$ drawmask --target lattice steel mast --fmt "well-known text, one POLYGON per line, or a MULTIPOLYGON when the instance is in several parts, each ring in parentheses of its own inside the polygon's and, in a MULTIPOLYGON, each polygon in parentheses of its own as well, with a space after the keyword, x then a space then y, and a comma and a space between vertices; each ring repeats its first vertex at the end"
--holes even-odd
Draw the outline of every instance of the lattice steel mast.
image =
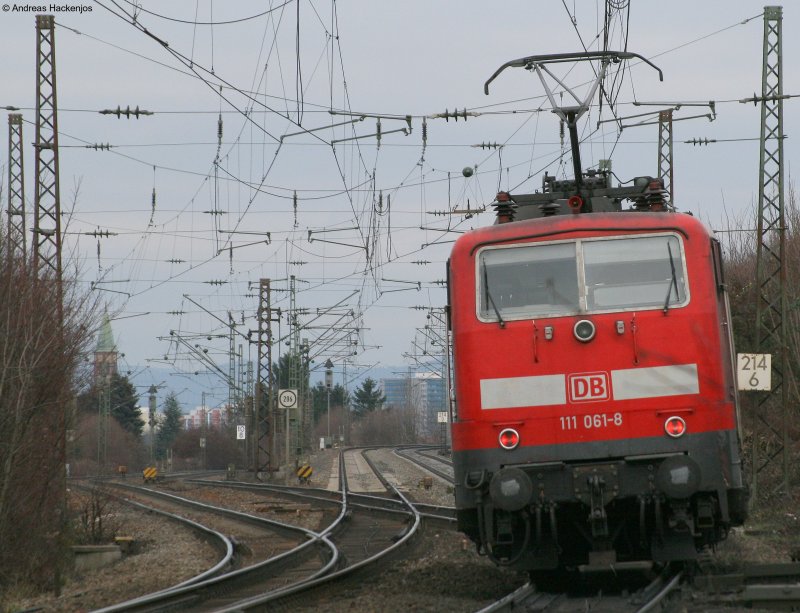
POLYGON ((236 350, 235 328, 236 324, 231 313, 228 311, 229 339, 229 349, 228 388, 228 410, 232 413, 239 408, 240 389, 237 385, 236 364, 237 359, 236 350))
POLYGON ((24 191, 24 172, 22 114, 13 113, 8 115, 9 129, 9 161, 8 170, 7 229, 8 253, 9 257, 15 253, 25 258, 27 253, 25 204, 24 191))
POLYGON ((34 230, 34 268, 38 271, 52 272, 59 285, 62 276, 58 144, 55 44, 54 35, 54 15, 36 15, 37 44, 37 85, 36 104, 37 114, 35 144, 35 172, 36 176, 34 230))
POLYGON ((290 466, 291 452, 294 435, 292 421, 298 437, 300 426, 297 417, 300 406, 299 393, 301 372, 300 332, 296 302, 296 276, 291 274, 289 290, 290 294, 288 320, 290 331, 289 373, 288 380, 289 389, 298 390, 298 408, 295 412, 294 420, 292 416, 292 409, 286 409, 286 439, 285 460, 287 467, 290 466))
POLYGON ((669 200, 674 206, 673 179, 673 109, 668 109, 659 112, 658 176, 664 183, 664 188, 669 194, 669 200))
POLYGON ((271 324, 272 320, 271 297, 271 284, 269 279, 261 279, 259 283, 259 304, 257 316, 258 325, 257 336, 257 347, 258 357, 254 398, 254 425, 253 464, 255 473, 270 473, 273 469, 275 450, 274 432, 271 413, 273 401, 272 336, 271 324))
POLYGON ((778 6, 766 6, 764 12, 764 29, 761 97, 753 99, 761 102, 757 268, 756 351, 774 354, 772 374, 772 390, 758 398, 756 412, 756 428, 753 447, 752 496, 754 501, 758 491, 758 474, 780 455, 783 459, 783 491, 788 487, 789 453, 787 420, 788 416, 788 378, 787 331, 784 323, 787 319, 785 248, 785 233, 783 162, 783 99, 782 76, 782 8, 778 6), (768 442, 766 456, 762 461, 759 457, 759 441, 768 442), (759 432, 759 423, 764 427, 759 432))

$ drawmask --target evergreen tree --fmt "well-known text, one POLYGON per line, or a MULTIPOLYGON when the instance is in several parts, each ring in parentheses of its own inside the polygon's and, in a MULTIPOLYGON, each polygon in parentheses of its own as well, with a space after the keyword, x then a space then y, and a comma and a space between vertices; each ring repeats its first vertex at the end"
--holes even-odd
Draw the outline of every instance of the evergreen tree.
POLYGON ((376 410, 380 410, 386 400, 385 395, 377 388, 377 384, 372 378, 367 378, 355 392, 353 402, 353 410, 357 417, 362 417, 376 410))
MULTIPOLYGON (((328 391, 326 386, 322 382, 318 382, 311 390, 312 396, 312 407, 314 423, 319 423, 320 420, 324 418, 327 412, 328 404, 328 391)), ((331 408, 345 406, 349 396, 340 384, 336 384, 330 391, 330 404, 331 408)))
POLYGON ((160 460, 166 456, 166 451, 171 448, 175 440, 181 432, 183 427, 182 410, 175 394, 172 392, 164 399, 163 413, 163 417, 160 421, 156 436, 157 453, 160 460))
POLYGON ((309 385, 309 368, 307 360, 303 360, 299 354, 293 353, 285 353, 279 357, 279 360, 272 365, 274 381, 277 389, 286 389, 290 388, 291 374, 292 369, 295 368, 298 375, 297 383, 301 389, 308 389, 309 385))
MULTIPOLYGON (((139 398, 133 385, 127 377, 114 373, 109 380, 110 392, 110 415, 115 418, 124 429, 138 438, 142 435, 144 425, 138 409, 139 398)), ((97 415, 99 411, 99 399, 101 387, 96 383, 88 391, 80 395, 77 400, 78 412, 88 414, 97 415)))
POLYGON ((110 393, 111 397, 110 408, 110 413, 120 424, 123 428, 138 438, 142 435, 144 424, 141 418, 138 408, 139 398, 133 385, 127 377, 114 373, 111 378, 110 393))

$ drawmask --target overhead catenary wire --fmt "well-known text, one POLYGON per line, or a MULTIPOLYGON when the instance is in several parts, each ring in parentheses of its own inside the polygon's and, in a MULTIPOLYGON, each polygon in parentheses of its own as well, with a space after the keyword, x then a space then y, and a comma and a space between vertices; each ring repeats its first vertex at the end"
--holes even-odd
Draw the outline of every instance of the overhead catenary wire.
MULTIPOLYGON (((395 202, 401 204, 408 203, 409 199, 406 195, 412 193, 405 188, 419 185, 423 189, 440 184, 445 180, 444 175, 448 172, 457 172, 460 168, 447 168, 438 162, 431 165, 426 164, 420 175, 420 181, 410 181, 406 184, 399 183, 396 181, 387 181, 382 186, 380 181, 374 181, 371 189, 366 186, 367 181, 362 174, 360 177, 363 189, 354 186, 359 183, 359 180, 353 181, 354 176, 359 177, 358 173, 353 173, 353 169, 357 164, 352 164, 350 159, 347 159, 351 152, 357 151, 359 156, 365 151, 368 158, 372 151, 371 146, 365 148, 362 143, 358 148, 354 148, 346 150, 342 149, 338 151, 339 158, 342 162, 340 176, 343 186, 339 190, 330 189, 329 192, 332 198, 338 198, 346 193, 349 201, 345 206, 340 208, 336 206, 325 207, 326 211, 329 210, 333 213, 340 212, 342 208, 351 215, 355 217, 359 217, 368 211, 369 202, 366 196, 371 192, 373 193, 378 192, 383 188, 386 198, 391 192, 395 201, 393 202, 391 212, 386 218, 390 220, 391 214, 400 214, 403 210, 395 205, 395 202), (400 194, 401 198, 396 198, 396 194, 400 194), (395 182, 395 186, 390 184, 395 182)), ((256 176, 255 182, 245 174, 237 172, 236 165, 225 167, 222 159, 218 161, 219 169, 219 180, 222 181, 225 176, 225 185, 233 186, 234 192, 240 191, 235 188, 237 183, 242 186, 242 190, 238 193, 244 193, 244 188, 256 188, 261 175, 256 176), (236 178, 234 179, 226 175, 226 171, 231 173, 236 178)), ((285 203, 290 198, 292 193, 296 190, 304 203, 309 199, 305 196, 313 197, 315 192, 319 194, 323 197, 328 197, 324 189, 312 189, 304 190, 306 186, 298 185, 288 185, 271 190, 267 185, 268 181, 263 186, 268 189, 257 190, 260 195, 272 195, 264 193, 269 190, 284 201, 284 204, 280 210, 286 209, 285 203), (292 190, 292 192, 286 193, 280 190, 292 190)), ((364 233, 363 238, 374 244, 376 240, 385 241, 385 245, 392 233, 388 231, 389 227, 393 230, 401 230, 405 225, 401 223, 395 224, 390 222, 385 225, 375 224, 365 219, 363 223, 364 233)), ((517 167, 525 168, 524 172, 528 175, 528 181, 536 174, 535 169, 538 164, 534 161, 534 157, 533 153, 539 153, 540 146, 548 144, 542 139, 533 138, 533 143, 515 143, 505 142, 506 152, 507 154, 510 147, 522 146, 535 149, 529 157, 521 164, 517 167)), ((487 164, 493 160, 490 156, 480 162, 481 171, 476 178, 482 178, 491 177, 490 184, 493 180, 497 167, 502 170, 505 166, 505 161, 509 156, 505 155, 502 162, 487 164)), ((374 275, 375 271, 396 260, 397 258, 390 257, 395 253, 390 250, 385 258, 385 262, 373 262, 370 266, 351 273, 351 278, 357 279, 357 275, 367 269, 371 270, 370 275, 374 275)), ((172 207, 163 206, 162 186, 164 185, 164 177, 159 169, 159 217, 163 211, 178 210, 172 207)), ((243 208, 237 212, 237 216, 244 218, 246 223, 251 222, 255 218, 250 216, 255 214, 262 215, 263 211, 243 211, 243 208)), ((298 220, 299 225, 303 226, 309 222, 306 211, 313 211, 313 208, 301 207, 301 214, 298 220)), ((439 140, 439 142, 431 142, 427 144, 433 150, 437 147, 451 146, 456 147, 461 145, 455 143, 451 145, 447 145, 439 140)), ((313 144, 305 143, 296 146, 303 147, 328 147, 329 145, 324 142, 317 141, 313 144)), ((317 110, 311 108, 312 101, 306 100, 302 101, 304 113, 311 113, 317 110)), ((292 243, 292 248, 305 249, 308 245, 301 240, 296 240, 292 243)), ((300 96, 285 98, 290 106, 297 106, 300 100, 300 96)), ((528 115, 524 119, 523 127, 518 128, 521 130, 525 130, 532 125, 530 121, 532 115, 528 115)), ((379 161, 369 160, 366 166, 373 170, 380 164, 382 165, 383 160, 379 161)), ((204 230, 197 224, 189 236, 203 235, 204 230)), ((504 114, 519 114, 519 110, 504 110, 497 111, 497 115, 504 114)), ((241 143, 234 140, 230 140, 224 145, 238 148, 241 143)), ((395 144, 384 142, 382 147, 395 147, 399 148, 405 146, 401 144, 395 144)), ((506 177, 515 177, 520 178, 518 174, 509 173, 508 168, 506 168, 506 177)), ((164 230, 161 234, 153 234, 153 236, 170 236, 169 231, 164 230)), ((454 190, 453 198, 457 199, 460 198, 459 190, 454 190)), ((476 188, 481 188, 481 182, 477 180, 472 182, 476 188)), ((385 180, 388 174, 379 172, 377 175, 385 180)), ((196 174, 201 178, 207 176, 207 174, 201 173, 196 174)), ((142 160, 150 166, 155 167, 150 161, 142 160)), ((552 153, 549 157, 540 159, 550 161, 552 157, 552 153)), ((282 230, 275 230, 277 236, 281 235, 282 230)), ((540 109, 536 109, 538 121, 540 109)), ((203 236, 203 240, 209 240, 209 237, 203 236)), ((330 256, 333 252, 325 253, 326 256, 330 256)), ((242 114, 237 111, 230 111, 230 113, 235 113, 242 114)), ((360 260, 351 258, 354 263, 360 260)), ((310 140, 309 138, 303 138, 304 142, 310 140)), ((414 146, 419 147, 418 143, 408 146, 414 146)), ((335 9, 332 5, 331 9, 333 14, 335 9)), ((182 111, 173 111, 175 115, 182 111)), ((598 140, 594 142, 605 142, 605 140, 598 140)), ((278 213, 279 209, 271 209, 278 213)), ((336 43, 332 41, 331 48, 336 43)), ((510 140, 513 137, 508 137, 506 141, 510 140)), ((271 149, 267 154, 271 156, 271 149)), ((399 251, 406 251, 402 247, 399 251)), ((276 131, 275 134, 280 134, 280 131, 276 131)), ((328 30, 333 31, 333 26, 328 30)), ((320 256, 320 251, 315 253, 320 256)), ((219 66, 217 66, 217 72, 219 72, 219 66)), ((617 101, 618 105, 623 102, 617 101)), ((230 89, 225 91, 236 91, 230 89)), ((306 115, 307 120, 310 115, 306 115)), ((630 144, 627 140, 625 144, 630 144)), ((465 193, 462 189, 460 193, 465 193)), ((192 214, 191 211, 186 215, 192 214)), ((261 143, 267 140, 263 139, 261 143)), ((251 140, 251 142, 260 142, 251 140)), ((287 153, 285 149, 283 153, 287 153)), ((597 133, 598 136, 602 133, 597 133)), ((325 112, 321 110, 318 112, 325 112)), ((592 142, 588 140, 585 142, 592 142)))

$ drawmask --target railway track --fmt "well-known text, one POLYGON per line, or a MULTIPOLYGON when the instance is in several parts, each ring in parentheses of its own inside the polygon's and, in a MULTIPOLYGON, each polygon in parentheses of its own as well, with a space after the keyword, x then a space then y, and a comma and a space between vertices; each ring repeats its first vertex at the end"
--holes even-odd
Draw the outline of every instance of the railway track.
POLYGON ((736 606, 749 609, 790 610, 795 611, 800 610, 800 563, 789 563, 757 564, 746 564, 737 572, 697 574, 693 579, 694 596, 693 600, 702 606, 708 607, 717 606, 731 607, 736 606))
MULTIPOLYGON (((339 491, 342 516, 347 519, 331 530, 331 537, 341 554, 340 568, 326 575, 253 598, 239 601, 218 611, 243 611, 286 608, 317 607, 331 596, 329 589, 332 585, 345 585, 361 571, 366 570, 376 572, 396 556, 403 554, 403 550, 418 535, 422 517, 400 491, 390 485, 390 489, 402 502, 405 509, 388 509, 381 504, 364 503, 374 497, 355 494, 350 491, 348 467, 354 466, 358 477, 358 489, 375 489, 373 485, 365 484, 371 478, 365 478, 366 472, 358 461, 347 462, 344 451, 339 458, 339 491)), ((295 488, 294 495, 301 495, 295 488)))
MULTIPOLYGON (((384 491, 352 492, 347 483, 348 472, 343 455, 339 458, 342 490, 334 491, 317 488, 196 479, 183 480, 175 488, 190 490, 185 494, 203 500, 226 498, 224 491, 235 489, 253 491, 253 498, 238 498, 240 507, 246 507, 258 499, 258 507, 312 509, 325 518, 325 525, 311 531, 327 536, 337 551, 338 561, 313 578, 293 574, 288 561, 286 569, 272 567, 270 585, 248 577, 229 582, 216 578, 207 581, 191 579, 180 589, 170 589, 171 597, 163 601, 160 594, 150 594, 141 602, 121 603, 102 611, 147 610, 238 611, 261 610, 317 610, 342 606, 342 602, 359 602, 357 595, 381 590, 400 568, 413 568, 408 552, 418 555, 423 551, 413 546, 421 526, 434 524, 438 514, 449 532, 453 525, 452 518, 445 518, 449 510, 404 500, 404 492, 393 489, 393 481, 409 475, 390 471, 386 477, 381 469, 388 461, 388 450, 362 449, 348 451, 359 454, 381 484, 384 491), (331 528, 335 518, 344 517, 337 528, 331 528)), ((553 584, 526 585, 482 610, 491 611, 527 610, 544 611, 611 611, 623 613, 664 609, 662 602, 669 602, 666 610, 706 611, 733 607, 797 607, 799 566, 780 566, 753 568, 725 575, 695 575, 689 579, 662 577, 645 589, 622 591, 619 584, 596 577, 590 589, 562 591, 553 584)), ((444 582, 440 589, 444 599, 451 598, 464 588, 444 582)), ((239 571, 243 560, 228 561, 225 570, 239 571)), ((436 455, 434 450, 420 449, 416 456, 436 455)), ((477 604, 460 610, 478 610, 486 604, 477 604)), ((487 603, 476 593, 476 603, 487 603)), ((426 548, 438 546, 426 539, 426 548)), ((453 567, 449 572, 460 573, 460 567, 453 567)), ((363 465, 358 474, 364 475, 363 465)), ((413 580, 409 585, 418 588, 413 580)))
MULTIPOLYGON (((299 492, 297 488, 277 488, 273 486, 246 486, 234 483, 212 482, 218 487, 245 487, 263 492, 270 490, 297 497, 302 495, 329 510, 338 507, 338 513, 329 525, 317 532, 206 504, 198 501, 128 484, 113 484, 138 496, 155 498, 161 507, 166 506, 178 511, 190 508, 193 515, 222 516, 228 521, 242 522, 272 531, 286 540, 278 553, 250 565, 102 609, 103 613, 122 611, 159 611, 172 610, 213 611, 242 611, 276 607, 289 602, 294 606, 321 598, 321 587, 343 580, 365 568, 374 569, 393 555, 400 553, 418 532, 422 517, 411 502, 394 488, 392 498, 353 493, 349 491, 345 455, 341 453, 339 463, 341 489, 336 493, 323 490, 299 492)), ((253 555, 254 560, 266 554, 265 550, 253 555)))
MULTIPOLYGON (((341 492, 303 486, 290 486, 244 482, 228 482, 194 479, 186 482, 193 484, 215 488, 243 490, 259 493, 268 493, 281 499, 294 500, 335 507, 341 504, 341 492)), ((380 493, 372 494, 350 492, 348 496, 350 505, 354 508, 361 508, 374 511, 378 508, 385 512, 408 516, 409 513, 405 503, 397 497, 391 497, 388 493, 381 495, 380 493)), ((423 520, 427 520, 452 524, 455 520, 455 507, 424 503, 413 501, 413 505, 419 512, 423 520)))
POLYGON ((528 583, 512 593, 482 609, 479 613, 501 613, 513 611, 536 611, 555 613, 584 611, 616 613, 645 613, 668 610, 699 612, 716 611, 769 611, 773 610, 794 611, 800 609, 800 563, 744 564, 739 571, 728 573, 685 573, 677 567, 667 568, 648 585, 629 594, 621 593, 617 590, 599 590, 592 594, 574 595, 564 592, 550 592, 528 583))
POLYGON ((104 613, 123 611, 160 611, 180 609, 198 611, 212 611, 229 602, 232 594, 237 599, 308 580, 326 573, 338 564, 339 552, 324 535, 299 527, 169 494, 138 486, 115 483, 114 487, 121 488, 139 498, 152 498, 162 512, 166 506, 176 511, 175 515, 189 515, 209 524, 215 524, 237 535, 240 543, 245 543, 253 563, 239 567, 235 563, 228 571, 211 576, 100 609, 104 613))
POLYGON ((395 455, 404 459, 439 478, 451 485, 454 483, 454 475, 452 462, 448 456, 442 456, 437 453, 440 448, 420 447, 415 446, 398 448, 394 450, 395 455))
POLYGON ((536 587, 534 583, 527 583, 516 591, 480 610, 480 613, 504 613, 514 611, 537 611, 549 613, 583 612, 608 613, 645 613, 662 610, 670 597, 679 587, 683 574, 680 570, 668 568, 648 585, 630 594, 624 592, 599 590, 586 595, 574 595, 564 592, 550 592, 536 587))
MULTIPOLYGON (((175 589, 194 584, 220 574, 226 569, 234 565, 235 543, 231 538, 223 533, 184 516, 138 502, 133 500, 127 499, 125 503, 144 512, 159 514, 181 525, 188 527, 198 533, 200 537, 206 539, 221 554, 218 562, 203 572, 166 589, 175 589)), ((74 482, 71 486, 87 491, 93 491, 90 486, 74 482)))
MULTIPOLYGON (((423 517, 428 520, 439 523, 444 523, 448 527, 455 528, 455 508, 451 506, 434 505, 425 503, 413 502, 414 506, 423 517)), ((394 487, 385 476, 383 472, 369 456, 370 448, 364 448, 361 452, 369 465, 377 477, 384 485, 387 490, 394 487)), ((397 450, 393 451, 397 456, 397 450)))

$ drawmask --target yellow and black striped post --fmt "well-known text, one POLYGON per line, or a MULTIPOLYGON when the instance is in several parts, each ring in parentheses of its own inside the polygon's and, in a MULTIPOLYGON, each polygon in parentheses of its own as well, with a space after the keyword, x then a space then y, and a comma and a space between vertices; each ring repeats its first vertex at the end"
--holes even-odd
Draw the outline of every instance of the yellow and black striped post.
POLYGON ((309 464, 304 464, 298 468, 296 473, 300 482, 300 483, 307 484, 310 480, 313 473, 313 469, 309 464))

